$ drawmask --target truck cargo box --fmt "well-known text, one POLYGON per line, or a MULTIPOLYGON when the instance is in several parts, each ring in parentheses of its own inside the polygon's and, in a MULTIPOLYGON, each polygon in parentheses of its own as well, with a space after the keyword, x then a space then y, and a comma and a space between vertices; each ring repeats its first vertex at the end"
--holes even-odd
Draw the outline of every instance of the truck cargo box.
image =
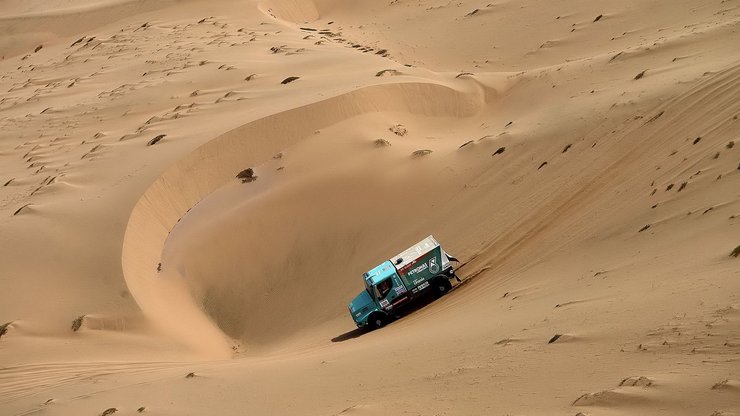
POLYGON ((440 246, 433 236, 429 236, 415 245, 405 250, 391 259, 406 287, 410 290, 421 286, 441 273, 446 267, 448 262, 446 256, 444 256, 440 246))

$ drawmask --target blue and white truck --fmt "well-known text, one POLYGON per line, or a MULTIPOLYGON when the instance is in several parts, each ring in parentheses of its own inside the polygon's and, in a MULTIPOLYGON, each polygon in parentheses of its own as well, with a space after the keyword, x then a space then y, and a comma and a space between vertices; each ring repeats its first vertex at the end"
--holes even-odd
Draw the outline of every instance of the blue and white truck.
POLYGON ((429 236, 391 259, 387 260, 362 275, 365 288, 349 305, 349 312, 358 327, 363 328, 377 329, 387 324, 399 308, 411 304, 425 292, 431 291, 439 298, 452 288, 451 279, 460 280, 455 273, 451 263, 458 260, 447 254, 433 236, 429 236))

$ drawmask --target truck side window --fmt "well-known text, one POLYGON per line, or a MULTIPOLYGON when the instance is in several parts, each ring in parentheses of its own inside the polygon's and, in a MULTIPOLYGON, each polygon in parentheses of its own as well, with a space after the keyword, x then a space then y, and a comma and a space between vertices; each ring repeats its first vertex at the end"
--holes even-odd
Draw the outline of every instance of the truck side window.
POLYGON ((391 285, 391 280, 392 279, 388 278, 375 285, 374 288, 375 286, 375 292, 377 299, 381 300, 385 298, 390 291, 392 284, 391 285))

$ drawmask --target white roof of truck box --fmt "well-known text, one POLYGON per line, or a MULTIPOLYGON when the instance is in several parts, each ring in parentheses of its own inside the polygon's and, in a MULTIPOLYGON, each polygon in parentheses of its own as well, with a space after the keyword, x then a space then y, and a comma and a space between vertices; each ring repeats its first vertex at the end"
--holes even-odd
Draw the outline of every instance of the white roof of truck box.
POLYGON ((427 253, 435 248, 439 246, 439 244, 434 237, 430 235, 413 246, 405 250, 396 256, 391 258, 391 262, 395 265, 396 269, 400 269, 427 253))

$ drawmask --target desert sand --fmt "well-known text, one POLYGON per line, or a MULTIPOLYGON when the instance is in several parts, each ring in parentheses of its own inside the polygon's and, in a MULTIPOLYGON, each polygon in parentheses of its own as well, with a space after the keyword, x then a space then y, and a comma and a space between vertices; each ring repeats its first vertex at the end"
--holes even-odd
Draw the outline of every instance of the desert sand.
POLYGON ((0 10, 0 415, 85 415, 740 415, 740 0, 561 0, 432 1, 286 0, 4 0, 0 10), (459 260, 461 281, 449 294, 374 332, 356 331, 346 305, 363 287, 360 274, 431 233, 459 260), (240 181, 236 174, 253 168, 254 181, 240 181))

